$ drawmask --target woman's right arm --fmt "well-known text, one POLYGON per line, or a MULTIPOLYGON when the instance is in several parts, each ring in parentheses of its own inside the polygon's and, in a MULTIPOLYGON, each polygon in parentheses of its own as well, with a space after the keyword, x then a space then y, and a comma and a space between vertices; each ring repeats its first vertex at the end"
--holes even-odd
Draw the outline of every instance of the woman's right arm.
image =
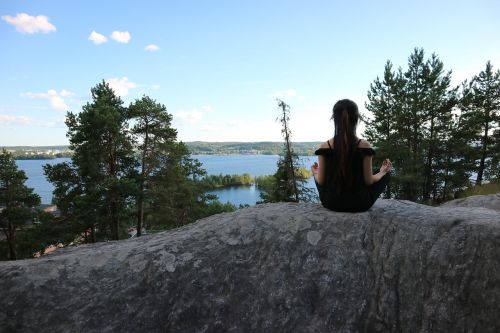
MULTIPOLYGON (((363 172, 365 184, 368 186, 379 181, 384 175, 391 171, 392 165, 389 159, 384 160, 381 167, 379 172, 373 175, 372 168, 372 156, 365 156, 363 160, 363 172)), ((360 144, 360 148, 371 148, 371 145, 367 141, 363 140, 360 144)))
MULTIPOLYGON (((325 157, 319 154, 318 158, 319 166, 316 162, 312 167, 311 165, 311 170, 313 173, 314 178, 316 182, 320 185, 324 185, 325 173, 326 166, 325 157)), ((320 148, 327 148, 329 147, 327 143, 325 142, 320 145, 320 148)))

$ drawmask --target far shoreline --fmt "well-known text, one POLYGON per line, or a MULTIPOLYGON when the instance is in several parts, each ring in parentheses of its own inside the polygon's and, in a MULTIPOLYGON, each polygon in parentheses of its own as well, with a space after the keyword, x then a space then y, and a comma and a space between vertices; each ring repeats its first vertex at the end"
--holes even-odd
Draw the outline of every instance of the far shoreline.
MULTIPOLYGON (((283 156, 284 142, 278 141, 269 141, 239 142, 226 141, 222 142, 196 141, 184 142, 192 155, 212 155, 216 156, 245 155, 252 155, 283 156)), ((40 160, 48 160, 60 157, 71 157, 72 153, 68 145, 32 146, 18 145, 20 146, 0 146, 0 149, 4 149, 12 153, 17 160, 29 160, 33 159, 40 160)), ((301 156, 313 156, 315 151, 320 145, 320 141, 308 141, 306 142, 293 142, 292 146, 295 154, 301 156)))

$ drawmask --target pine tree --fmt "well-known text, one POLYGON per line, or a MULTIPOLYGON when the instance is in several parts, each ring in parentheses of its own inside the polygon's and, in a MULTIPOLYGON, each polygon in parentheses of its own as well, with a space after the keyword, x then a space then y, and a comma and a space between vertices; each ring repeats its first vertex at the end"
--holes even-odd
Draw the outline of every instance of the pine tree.
POLYGON ((261 188, 261 195, 262 202, 288 202, 311 201, 315 199, 313 192, 310 188, 307 188, 305 179, 299 177, 299 158, 293 151, 291 139, 291 132, 289 124, 290 118, 290 106, 283 101, 278 99, 278 106, 281 113, 277 119, 281 123, 282 127, 281 132, 284 139, 283 156, 280 157, 277 163, 277 170, 273 177, 273 181, 265 187, 261 188))
POLYGON ((472 146, 473 153, 470 157, 478 162, 477 171, 476 185, 482 185, 483 179, 490 180, 498 179, 499 156, 500 152, 499 148, 500 114, 500 69, 494 73, 492 63, 488 61, 485 69, 472 79, 469 84, 464 83, 464 89, 462 102, 462 106, 464 114, 464 121, 468 127, 472 129, 475 135, 473 139, 472 146))
POLYGON ((111 239, 119 239, 123 229, 120 220, 128 218, 128 203, 135 189, 131 176, 135 171, 134 157, 131 138, 128 132, 127 113, 122 101, 104 81, 91 89, 92 101, 87 103, 78 114, 68 112, 66 122, 70 147, 74 152, 71 165, 47 167, 46 172, 49 179, 56 184, 56 193, 67 193, 72 195, 75 200, 71 205, 66 198, 59 197, 58 204, 65 200, 67 205, 66 209, 72 208, 75 220, 80 221, 92 221, 90 232, 95 240, 96 228, 105 240, 109 231, 111 239))
POLYGON ((384 71, 384 77, 382 81, 378 78, 371 84, 366 107, 373 114, 373 118, 367 124, 366 135, 378 151, 378 158, 392 158, 395 172, 389 194, 413 201, 430 201, 442 196, 444 177, 449 174, 450 162, 446 155, 450 131, 449 125, 452 119, 452 111, 457 102, 456 89, 450 89, 451 72, 444 73, 443 64, 435 54, 425 61, 423 49, 415 49, 408 59, 408 70, 393 71, 391 62, 387 62, 384 71))
POLYGON ((282 161, 278 163, 278 170, 281 170, 281 174, 278 178, 278 186, 281 187, 283 193, 285 193, 285 198, 289 199, 293 198, 295 202, 299 202, 299 195, 297 187, 297 180, 295 174, 295 166, 298 158, 293 152, 291 145, 291 131, 289 127, 289 121, 290 107, 283 100, 278 100, 278 105, 281 111, 280 115, 278 118, 282 125, 282 134, 285 141, 284 144, 284 156, 282 161))
POLYGON ((444 73, 444 65, 434 53, 425 65, 425 77, 426 95, 424 107, 423 139, 424 161, 424 181, 422 191, 422 200, 428 202, 435 200, 439 197, 442 190, 443 178, 443 169, 446 167, 448 147, 452 134, 452 128, 448 125, 452 123, 453 115, 452 111, 457 103, 457 93, 458 87, 454 88, 450 88, 451 82, 451 71, 444 73))
POLYGON ((17 234, 18 230, 32 221, 36 214, 35 206, 40 205, 40 197, 33 193, 33 189, 28 187, 24 184, 27 179, 24 171, 18 169, 13 156, 4 149, 0 155, 0 226, 5 235, 9 250, 9 260, 17 260, 17 234))
POLYGON ((141 236, 144 224, 145 204, 149 203, 152 198, 148 195, 150 188, 151 177, 161 168, 165 166, 161 164, 166 160, 162 157, 170 155, 175 148, 177 136, 177 131, 171 127, 172 116, 168 114, 165 106, 156 102, 149 97, 143 95, 142 99, 136 101, 129 106, 129 116, 134 125, 131 131, 135 140, 136 148, 139 153, 139 159, 140 173, 138 176, 138 185, 139 189, 137 197, 137 236, 141 236))
POLYGON ((441 191, 441 195, 435 200, 441 202, 451 198, 455 198, 459 192, 470 186, 470 180, 471 172, 474 168, 474 162, 469 158, 470 154, 470 142, 472 138, 470 128, 464 123, 462 114, 460 110, 456 110, 456 112, 450 121, 448 127, 445 150, 442 155, 443 157, 440 162, 440 178, 442 182, 441 191))
MULTIPOLYGON (((366 121, 367 125, 365 134, 369 141, 376 146, 377 154, 375 157, 375 165, 380 163, 389 156, 395 166, 402 166, 405 159, 405 148, 400 136, 401 128, 397 125, 401 125, 396 120, 402 113, 403 102, 401 97, 405 82, 401 69, 395 72, 391 62, 387 61, 384 70, 383 80, 377 77, 375 81, 370 85, 370 89, 367 96, 369 102, 365 105, 368 111, 372 112, 373 118, 366 121)), ((400 175, 395 177, 387 187, 384 197, 400 196, 402 183, 404 185, 404 180, 400 175)))

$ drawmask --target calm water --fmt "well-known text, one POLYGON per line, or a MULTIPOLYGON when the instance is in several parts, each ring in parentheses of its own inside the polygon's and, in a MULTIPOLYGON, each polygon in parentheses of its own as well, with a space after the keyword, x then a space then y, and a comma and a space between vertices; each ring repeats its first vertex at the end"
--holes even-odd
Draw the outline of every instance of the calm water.
MULTIPOLYGON (((208 174, 239 174, 248 173, 254 176, 259 176, 273 174, 276 170, 276 164, 278 160, 278 156, 274 155, 193 155, 193 157, 198 159, 203 165, 208 174)), ((19 168, 25 171, 28 178, 26 185, 34 189, 35 192, 40 195, 42 203, 47 204, 51 203, 53 187, 46 179, 43 173, 43 165, 60 163, 71 160, 67 158, 60 158, 49 160, 20 160, 16 161, 19 168)), ((210 192, 217 195, 222 202, 230 202, 236 205, 243 204, 253 205, 260 200, 260 191, 254 186, 236 187, 220 189, 210 192)), ((313 156, 300 157, 303 166, 308 168, 317 158, 313 156)), ((314 183, 311 177, 307 186, 314 187, 314 183)))

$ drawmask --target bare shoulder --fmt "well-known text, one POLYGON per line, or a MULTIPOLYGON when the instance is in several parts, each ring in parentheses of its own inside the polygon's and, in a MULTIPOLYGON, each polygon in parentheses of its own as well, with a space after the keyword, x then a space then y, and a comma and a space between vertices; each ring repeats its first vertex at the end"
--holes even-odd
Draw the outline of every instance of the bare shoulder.
POLYGON ((333 147, 333 139, 334 138, 330 139, 327 141, 321 143, 320 148, 330 148, 329 144, 328 146, 328 141, 329 141, 331 146, 333 147))
POLYGON ((361 139, 360 144, 359 142, 359 147, 362 148, 372 148, 372 146, 367 140, 361 139))

